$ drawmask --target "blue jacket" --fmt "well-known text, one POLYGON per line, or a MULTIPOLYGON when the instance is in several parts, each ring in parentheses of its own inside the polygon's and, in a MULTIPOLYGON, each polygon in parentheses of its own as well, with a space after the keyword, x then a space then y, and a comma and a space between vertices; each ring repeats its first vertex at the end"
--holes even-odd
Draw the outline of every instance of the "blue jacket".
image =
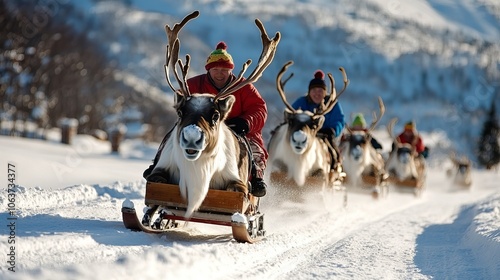
MULTIPOLYGON (((345 122, 344 114, 341 106, 338 102, 331 111, 325 115, 325 120, 322 128, 330 128, 334 130, 335 136, 339 136, 344 128, 345 122)), ((304 111, 308 111, 313 112, 319 105, 314 103, 309 100, 307 96, 302 96, 295 101, 292 105, 293 109, 301 109, 304 111)))

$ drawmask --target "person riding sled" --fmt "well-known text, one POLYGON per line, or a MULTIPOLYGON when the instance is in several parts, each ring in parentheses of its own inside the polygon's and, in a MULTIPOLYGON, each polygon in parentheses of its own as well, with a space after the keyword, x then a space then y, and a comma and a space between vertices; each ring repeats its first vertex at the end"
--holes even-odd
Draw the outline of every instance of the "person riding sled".
MULTIPOLYGON (((232 93, 236 99, 225 123, 238 135, 247 138, 253 158, 252 165, 252 174, 250 182, 252 187, 250 192, 257 197, 261 197, 265 195, 267 186, 263 179, 268 155, 264 145, 262 130, 268 115, 266 103, 258 91, 253 84, 249 84, 232 93)), ((234 65, 232 57, 227 51, 227 44, 222 41, 217 44, 216 48, 208 57, 205 65, 206 73, 187 79, 187 83, 190 91, 196 93, 209 93, 215 95, 231 82, 237 78, 232 72, 234 65)), ((157 163, 163 147, 171 132, 166 135, 159 148, 152 165, 144 171, 143 177, 147 180, 151 179, 150 176, 152 171, 157 163)))
MULTIPOLYGON (((405 124, 403 132, 400 133, 396 138, 397 141, 403 144, 406 143, 412 144, 415 148, 418 155, 421 159, 423 159, 427 158, 429 149, 423 143, 423 141, 421 137, 418 133, 416 127, 416 125, 414 121, 410 121, 405 124)), ((394 145, 393 143, 393 147, 394 149, 394 145)))
MULTIPOLYGON (((374 149, 378 151, 380 153, 383 149, 383 147, 377 139, 371 134, 369 132, 366 126, 366 121, 363 114, 359 113, 355 115, 355 116, 352 123, 351 122, 350 130, 353 131, 363 131, 368 134, 369 134, 370 138, 370 143, 374 149)), ((346 136, 345 133, 342 137, 341 142, 346 141, 346 136)))
MULTIPOLYGON (((322 126, 319 130, 317 136, 327 141, 330 147, 329 151, 332 158, 332 169, 334 169, 336 164, 340 162, 340 154, 338 150, 336 138, 339 137, 342 132, 345 123, 343 110, 339 102, 337 102, 331 111, 324 115, 324 121, 322 126)), ((296 99, 292 106, 295 109, 300 109, 304 111, 308 111, 313 112, 318 109, 321 103, 326 102, 325 98, 335 98, 335 96, 327 97, 327 87, 324 79, 325 75, 323 71, 317 69, 314 74, 314 78, 310 80, 307 94, 296 99)))

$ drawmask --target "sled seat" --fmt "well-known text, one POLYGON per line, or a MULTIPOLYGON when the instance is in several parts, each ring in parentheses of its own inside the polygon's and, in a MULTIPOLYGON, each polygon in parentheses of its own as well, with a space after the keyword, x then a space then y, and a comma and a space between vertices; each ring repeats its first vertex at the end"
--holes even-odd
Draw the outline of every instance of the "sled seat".
MULTIPOLYGON (((202 212, 226 214, 231 215, 237 212, 244 214, 255 197, 249 195, 250 199, 246 198, 245 193, 221 190, 209 189, 205 199, 197 212, 202 212)), ((151 182, 147 182, 146 186, 145 201, 145 205, 158 205, 167 207, 170 209, 183 211, 187 208, 187 204, 180 192, 178 185, 151 182)), ((254 203, 258 203, 255 200, 254 203)))

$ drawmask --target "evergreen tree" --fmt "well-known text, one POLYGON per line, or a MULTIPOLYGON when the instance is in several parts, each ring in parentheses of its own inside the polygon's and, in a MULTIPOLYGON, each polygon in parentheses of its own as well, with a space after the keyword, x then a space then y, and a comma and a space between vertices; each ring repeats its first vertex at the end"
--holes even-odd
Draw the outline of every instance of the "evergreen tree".
POLYGON ((488 115, 488 117, 484 124, 480 139, 479 139, 477 156, 478 158, 479 164, 486 167, 486 169, 490 169, 497 164, 500 163, 500 147, 499 143, 500 131, 499 123, 496 117, 496 109, 495 104, 493 101, 488 115))

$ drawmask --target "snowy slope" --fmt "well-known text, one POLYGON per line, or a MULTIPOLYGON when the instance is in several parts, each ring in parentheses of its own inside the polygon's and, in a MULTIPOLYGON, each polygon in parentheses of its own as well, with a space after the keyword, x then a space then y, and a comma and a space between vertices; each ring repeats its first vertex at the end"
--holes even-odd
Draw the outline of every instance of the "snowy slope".
MULTIPOLYGON (((500 272, 500 266, 497 261, 500 256, 500 191, 498 187, 499 173, 474 170, 472 187, 469 191, 453 185, 445 175, 447 163, 437 159, 431 166, 423 197, 417 198, 410 194, 392 190, 386 199, 375 201, 367 194, 350 192, 348 208, 342 208, 340 195, 323 196, 314 191, 306 191, 301 195, 283 196, 283 190, 275 187, 262 201, 262 210, 266 216, 267 238, 256 244, 240 244, 231 239, 231 228, 192 223, 165 235, 150 235, 126 230, 121 221, 120 208, 125 199, 131 199, 138 209, 142 208, 145 184, 140 175, 149 162, 153 148, 129 141, 125 142, 121 154, 134 156, 110 155, 103 142, 78 135, 73 146, 0 136, 2 164, 15 163, 20 186, 16 188, 15 273, 8 270, 7 258, 10 248, 6 241, 11 235, 5 227, 0 231, 1 279, 150 279, 159 275, 167 279, 368 279, 440 279, 448 277, 456 279, 494 279, 500 272), (32 177, 29 172, 48 164, 41 164, 50 155, 50 162, 59 162, 67 158, 69 150, 79 150, 82 144, 102 147, 84 155, 81 166, 75 167, 86 183, 74 184, 72 176, 63 176, 62 182, 55 176, 32 177), (122 171, 117 175, 109 175, 110 169, 122 171), (42 178, 43 188, 36 183, 36 178, 42 178)), ((8 209, 7 191, 3 186, 0 193, 1 209, 8 209)), ((6 223, 11 214, 1 211, 0 218, 6 223)), ((4 183, 7 178, 5 169, 0 178, 4 183)), ((381 137, 385 144, 389 139, 381 137)))
POLYGON ((391 1, 374 0, 238 1, 195 0, 191 1, 158 0, 154 1, 87 1, 73 3, 96 21, 99 28, 91 37, 104 43, 113 57, 120 62, 124 71, 132 75, 122 75, 126 81, 135 75, 150 85, 144 88, 145 94, 153 92, 171 92, 166 84, 163 71, 166 37, 163 26, 177 22, 193 10, 200 10, 200 17, 189 23, 181 35, 181 53, 192 55, 190 76, 203 72, 206 57, 220 40, 225 40, 238 68, 249 58, 256 61, 261 48, 257 29, 252 22, 256 17, 262 20, 269 34, 281 32, 282 38, 274 61, 256 84, 269 106, 269 117, 264 136, 282 120, 283 105, 275 88, 275 76, 285 61, 294 60, 295 64, 289 69, 296 74, 287 84, 286 90, 290 101, 304 94, 314 71, 318 69, 333 73, 338 81, 341 77, 337 67, 344 66, 351 83, 341 102, 347 117, 361 111, 367 115, 376 107, 376 97, 381 96, 387 104, 387 112, 380 124, 385 124, 393 117, 399 117, 401 122, 414 119, 422 131, 443 131, 456 140, 453 145, 464 149, 468 155, 472 155, 482 122, 492 100, 500 101, 498 97, 500 73, 500 2, 493 0, 473 0, 445 1, 441 0, 391 1))

